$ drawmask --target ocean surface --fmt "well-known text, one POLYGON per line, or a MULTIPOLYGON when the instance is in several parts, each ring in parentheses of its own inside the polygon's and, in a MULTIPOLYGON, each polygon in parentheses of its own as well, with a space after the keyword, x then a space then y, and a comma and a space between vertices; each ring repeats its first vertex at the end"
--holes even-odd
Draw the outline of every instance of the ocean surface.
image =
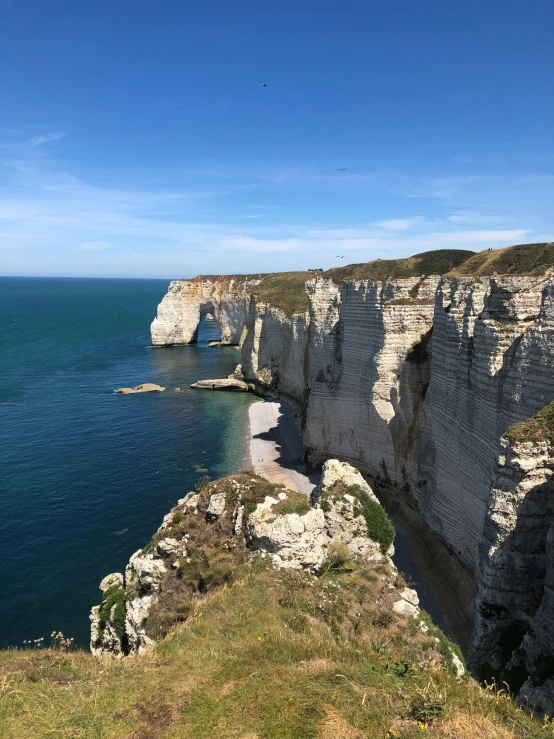
POLYGON ((221 377, 231 373, 240 359, 236 348, 209 349, 206 342, 220 337, 217 323, 201 323, 198 345, 151 349, 149 327, 169 282, 164 280, 31 278, 0 278, 0 565, 3 583, 0 599, 0 647, 21 645, 24 639, 44 638, 47 645, 51 631, 59 630, 85 648, 89 644, 89 608, 100 601, 99 582, 108 573, 122 570, 131 555, 148 541, 169 509, 206 474, 215 479, 241 467, 245 457, 245 432, 251 396, 190 390, 189 385, 200 378, 221 377), (151 381, 167 388, 165 392, 121 396, 113 389, 151 381))

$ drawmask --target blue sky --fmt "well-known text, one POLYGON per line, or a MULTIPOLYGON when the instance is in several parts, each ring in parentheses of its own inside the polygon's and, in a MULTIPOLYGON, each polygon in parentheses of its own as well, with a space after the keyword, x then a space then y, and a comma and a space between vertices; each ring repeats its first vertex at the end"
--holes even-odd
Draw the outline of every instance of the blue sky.
POLYGON ((202 273, 303 269, 408 255, 434 248, 479 249, 554 239, 554 6, 550 0, 370 1, 281 0, 277 3, 214 0, 195 4, 178 0, 96 0, 92 3, 51 0, 4 0, 0 59, 2 95, 0 133, 0 272, 17 275, 180 277, 202 273))

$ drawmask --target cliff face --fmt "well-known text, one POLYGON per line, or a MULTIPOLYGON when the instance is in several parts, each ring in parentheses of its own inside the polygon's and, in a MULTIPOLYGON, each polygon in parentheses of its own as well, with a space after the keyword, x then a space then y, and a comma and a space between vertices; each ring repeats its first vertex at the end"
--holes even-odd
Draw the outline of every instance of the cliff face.
POLYGON ((417 501, 424 520, 448 542, 471 569, 477 568, 481 533, 501 435, 512 424, 533 415, 554 396, 554 280, 544 277, 461 278, 450 281, 440 277, 410 278, 380 282, 344 282, 339 286, 324 278, 308 282, 309 312, 288 317, 271 306, 251 300, 242 337, 242 369, 247 378, 289 394, 304 406, 304 443, 311 461, 317 464, 334 455, 381 479, 405 487, 417 501))
POLYGON ((554 554, 554 447, 550 441, 511 441, 504 436, 489 498, 483 533, 479 574, 480 589, 476 602, 476 620, 470 655, 472 669, 480 678, 506 682, 523 703, 527 700, 541 712, 552 715, 554 711, 554 554))
MULTIPOLYGON (((220 311, 222 326, 230 314, 243 320, 240 349, 244 378, 293 397, 302 407, 304 443, 309 460, 317 465, 332 457, 344 460, 380 481, 402 487, 417 506, 423 519, 455 552, 474 575, 479 594, 472 652, 475 669, 486 662, 499 676, 506 667, 492 646, 497 630, 495 611, 481 606, 496 602, 490 593, 495 592, 512 621, 527 625, 516 634, 517 649, 525 636, 521 659, 526 695, 533 693, 536 705, 548 705, 548 679, 537 687, 532 681, 533 670, 547 674, 552 636, 552 568, 543 563, 552 560, 551 508, 545 507, 536 537, 533 516, 524 524, 522 518, 534 496, 521 508, 510 500, 529 485, 552 489, 544 451, 512 448, 499 454, 501 438, 510 426, 534 415, 554 398, 554 271, 530 276, 462 276, 451 279, 436 276, 335 282, 325 276, 307 280, 308 310, 290 315, 244 290, 236 294, 234 306, 220 311), (537 550, 527 562, 525 573, 516 577, 502 559, 489 557, 496 517, 489 507, 492 498, 501 506, 512 506, 518 538, 530 536, 537 550), (536 475, 527 474, 524 459, 536 453, 536 475), (513 478, 512 487, 498 480, 507 474, 513 478), (507 592, 513 600, 501 601, 507 592)), ((206 288, 212 295, 219 289, 214 282, 206 288)))

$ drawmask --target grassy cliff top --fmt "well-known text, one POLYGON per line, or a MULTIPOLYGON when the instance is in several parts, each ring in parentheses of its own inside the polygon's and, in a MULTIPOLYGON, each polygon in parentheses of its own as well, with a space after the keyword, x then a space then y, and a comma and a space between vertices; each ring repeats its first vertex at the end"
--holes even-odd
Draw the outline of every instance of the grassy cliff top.
POLYGON ((371 261, 364 264, 355 264, 331 269, 324 273, 325 277, 331 278, 337 283, 344 280, 368 280, 381 281, 390 278, 394 279, 412 277, 418 277, 422 275, 442 275, 448 273, 476 253, 466 250, 458 250, 442 249, 421 253, 407 258, 387 260, 381 259, 371 261))
POLYGON ((261 299, 284 311, 289 316, 307 310, 308 302, 304 287, 306 281, 318 276, 333 280, 337 284, 345 280, 369 280, 380 281, 392 278, 418 277, 422 275, 443 275, 460 264, 475 253, 467 250, 451 250, 445 249, 421 253, 408 258, 388 260, 376 260, 364 263, 343 266, 320 272, 311 271, 278 273, 261 276, 261 283, 252 288, 251 292, 261 299))
POLYGON ((304 312, 308 309, 308 300, 305 290, 305 282, 322 273, 306 272, 287 272, 264 275, 260 284, 252 287, 251 291, 259 300, 269 303, 283 311, 289 316, 304 312))
POLYGON ((520 275, 539 275, 554 267, 554 242, 513 246, 501 249, 477 253, 467 250, 440 249, 421 253, 407 258, 374 260, 369 262, 342 266, 323 271, 305 271, 262 274, 217 276, 213 275, 198 276, 193 280, 231 278, 238 280, 260 280, 260 284, 252 287, 251 292, 262 301, 266 302, 282 310, 289 316, 306 311, 309 305, 304 286, 306 281, 317 276, 331 279, 337 284, 346 280, 371 280, 376 281, 433 275, 461 276, 520 275))
POLYGON ((534 416, 519 423, 513 425, 507 430, 506 435, 511 442, 535 442, 547 441, 554 445, 554 399, 534 416))
POLYGON ((489 276, 495 273, 499 275, 540 275, 550 268, 554 267, 554 243, 545 243, 518 245, 490 251, 486 250, 472 256, 450 271, 451 276, 475 275, 489 276))
POLYGON ((505 694, 480 688, 472 679, 455 680, 444 657, 451 649, 444 635, 428 621, 429 631, 422 634, 415 619, 391 613, 390 602, 404 585, 401 577, 390 591, 386 565, 346 567, 338 559, 324 575, 316 579, 302 572, 273 570, 259 561, 237 572, 234 582, 195 602, 190 617, 147 654, 122 660, 98 660, 88 653, 43 649, 0 651, 0 735, 5 739, 91 739, 212 739, 416 739, 541 738, 552 734, 514 705, 505 694))

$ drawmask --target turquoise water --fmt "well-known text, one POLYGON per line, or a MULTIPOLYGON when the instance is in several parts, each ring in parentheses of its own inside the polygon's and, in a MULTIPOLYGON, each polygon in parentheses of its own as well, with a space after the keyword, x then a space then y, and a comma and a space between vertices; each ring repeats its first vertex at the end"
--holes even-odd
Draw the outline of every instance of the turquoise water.
POLYGON ((90 607, 99 601, 98 583, 105 574, 123 569, 130 556, 149 539, 170 507, 206 474, 215 479, 240 467, 244 458, 245 425, 250 396, 189 390, 190 383, 202 378, 227 376, 239 362, 237 348, 207 349, 207 341, 219 337, 218 324, 202 324, 197 346, 149 349, 149 325, 169 283, 157 280, 0 278, 1 356, 0 391, 0 564, 4 581, 0 601, 0 647, 20 645, 24 639, 47 638, 53 630, 60 630, 83 646, 88 645, 90 607), (115 388, 134 385, 150 381, 166 387, 166 392, 123 396, 112 393, 115 388))

